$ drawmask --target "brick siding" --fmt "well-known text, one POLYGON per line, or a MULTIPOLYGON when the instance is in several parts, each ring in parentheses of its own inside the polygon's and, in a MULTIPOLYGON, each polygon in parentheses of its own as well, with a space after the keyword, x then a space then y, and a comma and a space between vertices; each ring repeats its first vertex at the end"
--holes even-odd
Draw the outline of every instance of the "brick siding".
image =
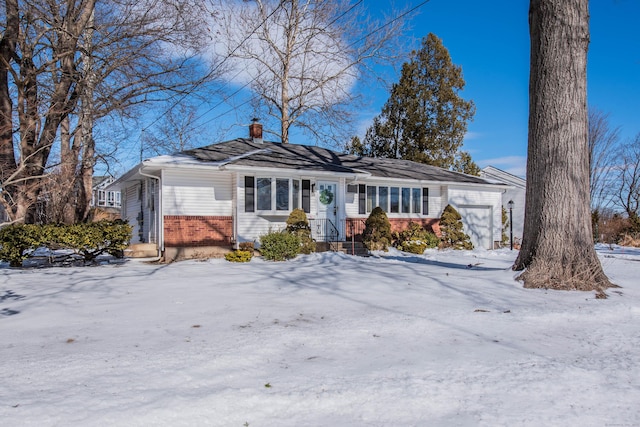
POLYGON ((401 231, 408 228, 410 222, 417 223, 421 225, 424 229, 433 231, 437 236, 440 236, 439 218, 410 219, 398 218, 390 218, 391 229, 392 233, 401 231))
MULTIPOLYGON (((427 230, 432 230, 439 238, 441 235, 439 224, 439 218, 425 218, 421 219, 415 218, 410 219, 402 218, 390 218, 391 230, 393 232, 401 231, 407 228, 410 222, 418 223, 427 230)), ((346 223, 346 232, 347 240, 351 238, 351 234, 354 234, 356 240, 360 240, 362 233, 364 230, 364 223, 367 218, 347 218, 346 223)))
POLYGON ((213 246, 227 246, 231 244, 233 225, 233 220, 231 216, 164 216, 164 238, 165 246, 170 247, 190 247, 213 246))

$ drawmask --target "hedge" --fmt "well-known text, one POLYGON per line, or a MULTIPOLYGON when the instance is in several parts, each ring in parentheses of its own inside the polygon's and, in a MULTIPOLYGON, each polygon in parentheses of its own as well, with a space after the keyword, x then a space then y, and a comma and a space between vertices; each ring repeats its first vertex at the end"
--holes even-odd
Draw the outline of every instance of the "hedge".
POLYGON ((68 225, 50 224, 43 225, 25 224, 14 224, 0 229, 0 260, 8 261, 11 266, 17 267, 21 266, 24 259, 28 258, 31 251, 41 247, 45 247, 52 250, 65 249, 72 250, 74 254, 80 255, 85 261, 92 261, 101 254, 107 253, 117 257, 121 257, 132 236, 132 227, 121 220, 110 221, 104 220, 97 222, 68 225))

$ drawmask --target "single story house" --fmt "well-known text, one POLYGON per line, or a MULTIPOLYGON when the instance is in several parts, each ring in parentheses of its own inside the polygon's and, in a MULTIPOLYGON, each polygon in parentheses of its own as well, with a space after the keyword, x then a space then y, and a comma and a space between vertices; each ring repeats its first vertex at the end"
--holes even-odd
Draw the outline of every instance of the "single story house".
POLYGON ((93 176, 92 189, 92 197, 90 203, 90 207, 111 208, 121 208, 121 195, 119 191, 107 190, 106 189, 114 180, 114 178, 110 176, 93 176))
MULTIPOLYGON (((508 185, 510 187, 502 194, 502 206, 509 212, 509 202, 513 201, 511 214, 513 225, 513 232, 514 242, 519 245, 522 241, 524 221, 526 194, 526 180, 522 178, 492 166, 487 166, 481 170, 480 176, 492 182, 508 185)), ((506 234, 509 235, 509 230, 506 234)))
POLYGON ((222 248, 228 249, 242 242, 255 242, 259 247, 259 238, 271 229, 284 229, 291 210, 301 208, 306 212, 311 224, 313 237, 318 241, 347 241, 362 232, 365 221, 372 209, 379 205, 386 211, 394 230, 400 230, 413 220, 438 232, 439 218, 447 204, 453 205, 461 214, 465 228, 475 247, 491 249, 501 236, 501 212, 502 194, 509 186, 490 182, 484 179, 405 160, 360 157, 313 146, 267 142, 262 139, 262 126, 254 122, 250 127, 249 138, 242 138, 145 160, 111 184, 106 190, 122 191, 122 217, 134 227, 133 243, 153 244, 158 253, 167 260, 214 253, 222 248))

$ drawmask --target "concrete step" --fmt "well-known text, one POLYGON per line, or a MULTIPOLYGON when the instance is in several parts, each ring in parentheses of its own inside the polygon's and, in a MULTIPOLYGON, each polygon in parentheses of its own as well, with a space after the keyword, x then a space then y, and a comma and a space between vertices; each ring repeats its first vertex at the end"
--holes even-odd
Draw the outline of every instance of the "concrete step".
POLYGON ((342 242, 317 242, 317 252, 330 251, 338 251, 350 255, 365 256, 369 256, 369 252, 363 244, 362 242, 356 242, 346 241, 342 242))
POLYGON ((158 254, 158 250, 156 244, 148 243, 141 243, 137 244, 132 244, 127 247, 124 251, 125 257, 134 258, 145 258, 156 257, 158 254))

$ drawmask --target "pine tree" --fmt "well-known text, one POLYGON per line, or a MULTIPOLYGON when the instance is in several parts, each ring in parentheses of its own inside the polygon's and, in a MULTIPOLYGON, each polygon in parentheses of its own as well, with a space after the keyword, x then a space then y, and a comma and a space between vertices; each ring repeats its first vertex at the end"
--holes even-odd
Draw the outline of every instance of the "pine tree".
POLYGON ((368 156, 367 150, 358 136, 354 136, 351 140, 345 147, 345 152, 349 154, 360 156, 368 156))
MULTIPOLYGON (((472 101, 466 101, 458 95, 465 85, 461 68, 453 64, 448 51, 437 36, 430 33, 422 42, 421 50, 412 52, 412 59, 403 65, 399 82, 392 86, 390 97, 384 106, 382 111, 367 132, 364 143, 373 156, 406 159, 446 168, 454 166, 467 129, 467 122, 473 118, 475 107, 472 101)), ((467 152, 461 159, 464 163, 471 159, 467 152)))
POLYGON ((457 154, 452 170, 470 175, 480 176, 481 169, 479 167, 472 159, 469 153, 465 151, 462 151, 457 154))

